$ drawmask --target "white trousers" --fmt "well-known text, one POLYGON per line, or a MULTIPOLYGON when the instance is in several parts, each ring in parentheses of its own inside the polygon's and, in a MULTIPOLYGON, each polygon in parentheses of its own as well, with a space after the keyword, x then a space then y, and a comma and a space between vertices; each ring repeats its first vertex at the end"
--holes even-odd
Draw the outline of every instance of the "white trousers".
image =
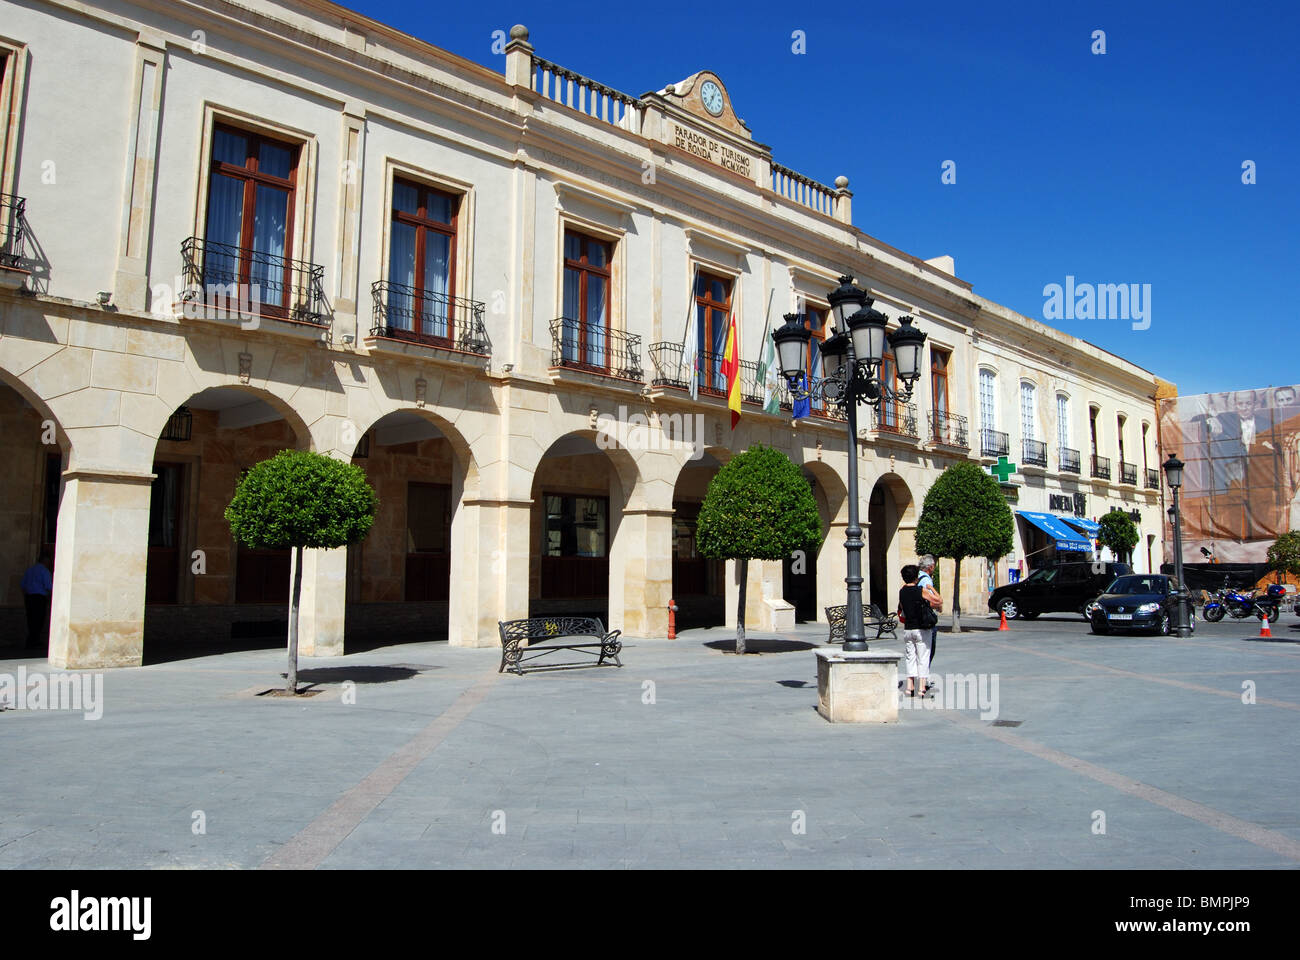
POLYGON ((904 643, 906 676, 913 678, 919 677, 925 679, 929 677, 929 672, 931 649, 930 645, 931 633, 930 629, 920 630, 903 629, 902 634, 904 643))

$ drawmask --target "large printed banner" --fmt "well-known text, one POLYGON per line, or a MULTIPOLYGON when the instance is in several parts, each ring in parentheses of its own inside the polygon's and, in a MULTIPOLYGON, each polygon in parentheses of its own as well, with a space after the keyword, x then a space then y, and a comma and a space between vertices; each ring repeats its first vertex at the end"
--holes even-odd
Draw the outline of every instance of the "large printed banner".
POLYGON ((1159 427, 1163 452, 1176 454, 1186 465, 1181 499, 1185 560, 1201 560, 1200 548, 1206 547, 1222 562, 1265 562, 1267 547, 1281 534, 1300 527, 1300 386, 1281 387, 1189 396, 1161 401, 1159 427))

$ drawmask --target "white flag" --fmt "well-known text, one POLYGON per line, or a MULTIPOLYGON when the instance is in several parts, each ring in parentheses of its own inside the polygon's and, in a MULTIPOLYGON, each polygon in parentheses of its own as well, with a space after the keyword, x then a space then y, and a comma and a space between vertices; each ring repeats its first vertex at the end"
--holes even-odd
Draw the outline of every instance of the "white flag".
POLYGON ((770 334, 765 339, 763 357, 759 363, 758 376, 764 387, 764 411, 771 414, 776 414, 779 409, 779 379, 776 362, 774 342, 770 334))
MULTIPOLYGON (((692 400, 698 400, 698 339, 696 316, 697 310, 692 299, 688 314, 685 334, 682 351, 681 375, 688 378, 688 389, 692 400)), ((691 289, 691 298, 695 293, 695 281, 693 275, 691 289)))

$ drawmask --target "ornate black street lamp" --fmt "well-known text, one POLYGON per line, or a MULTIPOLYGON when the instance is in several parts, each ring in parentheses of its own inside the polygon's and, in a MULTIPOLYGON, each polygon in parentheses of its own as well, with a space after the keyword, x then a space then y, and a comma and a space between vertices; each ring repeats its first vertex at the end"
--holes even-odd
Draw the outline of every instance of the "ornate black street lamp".
POLYGON ((913 326, 911 316, 901 316, 899 329, 888 333, 886 316, 872 307, 873 300, 847 276, 840 277, 840 286, 828 295, 834 322, 832 335, 820 345, 823 378, 816 384, 799 385, 806 370, 811 334, 800 314, 785 314, 786 323, 772 333, 781 370, 794 397, 801 400, 820 396, 845 410, 849 440, 848 490, 849 516, 846 532, 847 572, 847 603, 844 651, 868 651, 864 627, 861 554, 864 544, 859 519, 857 461, 857 406, 861 401, 877 407, 881 401, 908 403, 920 372, 922 347, 927 335, 913 326), (887 342, 893 352, 901 391, 896 391, 880 377, 887 342))
POLYGON ((1189 595, 1183 577, 1181 518, 1179 503, 1179 491, 1182 483, 1184 464, 1172 453, 1169 458, 1162 466, 1173 495, 1173 505, 1170 511, 1172 521, 1174 540, 1174 566, 1178 589, 1176 635, 1182 639, 1191 635, 1187 604, 1189 595))

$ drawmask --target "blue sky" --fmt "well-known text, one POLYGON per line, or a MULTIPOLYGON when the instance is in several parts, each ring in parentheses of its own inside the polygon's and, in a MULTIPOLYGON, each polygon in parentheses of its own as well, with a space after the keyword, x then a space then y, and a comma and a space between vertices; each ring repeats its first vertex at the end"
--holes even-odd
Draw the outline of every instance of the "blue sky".
POLYGON ((537 3, 412 4, 407 0, 350 0, 349 7, 470 59, 500 69, 504 58, 491 52, 492 31, 523 22, 539 55, 635 96, 708 68, 722 77, 737 111, 779 162, 828 184, 840 173, 850 178, 857 227, 920 258, 948 254, 977 293, 1033 317, 1044 318, 1045 286, 1054 282, 1150 284, 1150 328, 1136 331, 1126 319, 1051 320, 1052 325, 1101 346, 1177 383, 1182 394, 1300 382, 1300 202, 1299 3, 960 3, 837 5, 818 3, 559 4, 537 3), (1105 30, 1106 54, 1092 54, 1093 30, 1105 30), (1242 184, 1244 161, 1254 161, 1256 184, 1242 184), (942 164, 955 163, 956 183, 941 183, 942 164), (794 31, 804 31, 806 54, 792 53, 794 31))

